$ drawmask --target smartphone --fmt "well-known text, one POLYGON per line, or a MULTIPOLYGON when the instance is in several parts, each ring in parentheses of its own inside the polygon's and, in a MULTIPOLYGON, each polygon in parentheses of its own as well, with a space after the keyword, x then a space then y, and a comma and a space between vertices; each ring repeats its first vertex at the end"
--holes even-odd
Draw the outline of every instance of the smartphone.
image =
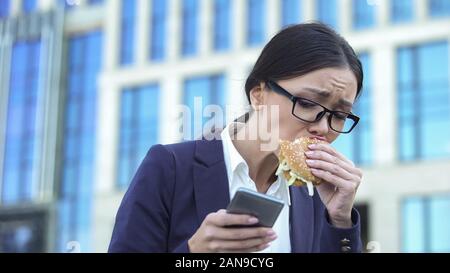
POLYGON ((280 199, 248 189, 244 188, 239 188, 236 192, 230 203, 227 208, 227 212, 235 214, 246 214, 251 215, 258 218, 259 222, 254 226, 267 227, 273 227, 273 226, 279 215, 284 206, 284 202, 280 199))

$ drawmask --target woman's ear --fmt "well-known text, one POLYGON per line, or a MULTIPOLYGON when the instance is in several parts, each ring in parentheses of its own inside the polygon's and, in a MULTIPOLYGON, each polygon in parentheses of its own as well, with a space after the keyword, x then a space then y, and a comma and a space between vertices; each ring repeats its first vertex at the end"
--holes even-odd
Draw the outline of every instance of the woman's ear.
POLYGON ((264 104, 265 106, 265 85, 262 81, 260 84, 254 87, 250 90, 250 97, 251 105, 254 110, 255 111, 259 111, 264 104))

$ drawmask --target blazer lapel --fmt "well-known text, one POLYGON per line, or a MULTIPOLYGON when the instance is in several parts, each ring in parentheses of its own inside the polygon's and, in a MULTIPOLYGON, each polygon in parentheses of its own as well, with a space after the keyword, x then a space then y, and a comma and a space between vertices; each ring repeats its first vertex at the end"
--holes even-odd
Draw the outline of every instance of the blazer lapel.
POLYGON ((222 142, 221 140, 214 140, 210 141, 200 140, 196 142, 195 160, 193 164, 194 193, 198 218, 200 223, 202 222, 207 215, 220 209, 226 209, 230 201, 228 179, 224 160, 222 142))
POLYGON ((290 229, 291 247, 291 251, 296 253, 301 252, 303 253, 312 251, 313 241, 314 223, 313 198, 309 196, 307 192, 306 187, 300 187, 300 188, 291 186, 290 189, 291 202, 290 215, 290 229))

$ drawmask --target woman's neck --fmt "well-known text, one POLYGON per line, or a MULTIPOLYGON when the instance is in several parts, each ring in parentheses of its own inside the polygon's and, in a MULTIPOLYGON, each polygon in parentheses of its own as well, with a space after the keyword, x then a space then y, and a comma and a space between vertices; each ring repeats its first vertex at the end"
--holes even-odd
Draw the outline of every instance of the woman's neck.
POLYGON ((247 163, 249 168, 249 177, 255 182, 258 192, 262 192, 265 193, 273 182, 276 181, 275 171, 276 171, 278 164, 278 159, 273 151, 267 151, 261 148, 261 141, 255 132, 258 130, 255 117, 250 117, 247 123, 240 128, 234 136, 232 141, 236 149, 247 163))

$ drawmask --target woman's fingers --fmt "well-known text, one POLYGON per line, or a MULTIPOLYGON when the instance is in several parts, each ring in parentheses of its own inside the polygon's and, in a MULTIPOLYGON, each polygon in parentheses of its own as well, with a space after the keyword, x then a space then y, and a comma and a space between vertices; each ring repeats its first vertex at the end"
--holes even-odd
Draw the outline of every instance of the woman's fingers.
POLYGON ((309 167, 319 169, 330 172, 338 176, 347 180, 354 180, 357 178, 353 174, 349 172, 345 169, 338 163, 338 164, 331 163, 323 160, 307 159, 306 162, 309 167))
POLYGON ((330 145, 328 144, 319 143, 317 144, 312 144, 307 147, 311 149, 309 150, 321 150, 326 152, 348 163, 349 165, 354 166, 354 163, 336 150, 330 145))
POLYGON ((227 228, 215 227, 212 232, 215 234, 217 238, 227 240, 242 240, 254 238, 264 238, 274 236, 275 232, 270 228, 257 227, 245 228, 227 228))
POLYGON ((228 252, 232 251, 245 252, 249 252, 258 251, 259 248, 268 244, 272 241, 276 239, 276 235, 270 237, 256 238, 241 240, 215 240, 213 243, 212 241, 210 246, 212 250, 219 252, 228 252))
POLYGON ((342 155, 336 155, 329 153, 333 150, 327 149, 322 149, 325 145, 322 144, 320 148, 313 150, 305 152, 305 154, 309 160, 310 159, 316 160, 316 159, 325 161, 330 163, 335 164, 341 167, 350 174, 355 175, 360 178, 362 177, 362 171, 355 167, 355 165, 351 161, 347 159, 342 155))
POLYGON ((357 183, 353 183, 350 181, 344 179, 330 172, 319 169, 311 168, 311 171, 313 175, 319 178, 321 178, 329 183, 333 184, 335 186, 341 190, 339 191, 345 191, 345 192, 354 194, 355 193, 358 186, 357 183))
POLYGON ((226 210, 221 209, 223 210, 220 210, 216 213, 212 213, 207 216, 205 220, 209 223, 210 223, 217 226, 223 226, 242 225, 246 226, 247 225, 253 225, 257 223, 258 219, 255 217, 249 215, 239 214, 230 214, 226 212, 226 210))

